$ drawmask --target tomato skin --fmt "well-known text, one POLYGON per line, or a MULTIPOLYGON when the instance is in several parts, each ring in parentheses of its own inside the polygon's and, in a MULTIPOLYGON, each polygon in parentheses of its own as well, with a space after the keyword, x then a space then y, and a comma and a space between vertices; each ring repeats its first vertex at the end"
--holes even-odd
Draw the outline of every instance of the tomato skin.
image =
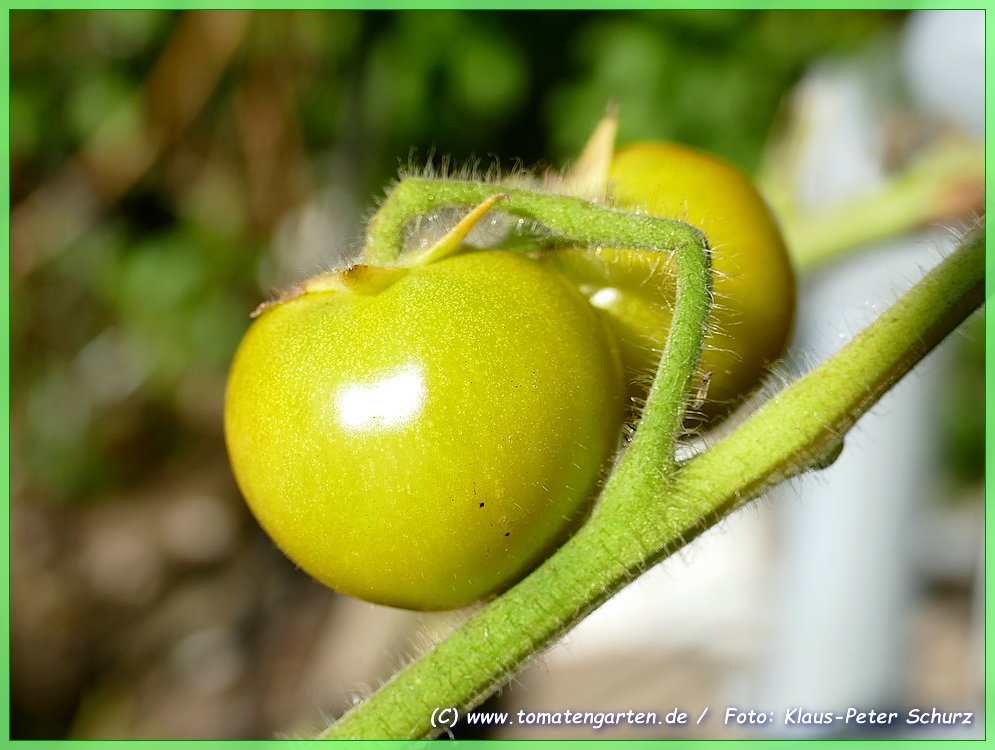
MULTIPOLYGON (((785 244, 770 210, 745 173, 715 157, 679 144, 644 142, 621 148, 614 156, 608 178, 608 191, 615 206, 688 222, 704 231, 712 249, 714 309, 699 371, 711 373, 703 412, 710 417, 726 410, 759 383, 768 365, 784 352, 792 326, 795 303, 795 279, 785 244)), ((674 267, 665 256, 638 250, 605 248, 594 250, 562 250, 551 254, 551 261, 570 278, 604 314, 618 340, 630 385, 630 396, 636 400, 644 399, 666 340, 674 297, 674 267)))
POLYGON ((240 346, 229 376, 225 414, 226 439, 236 479, 255 516, 281 549, 309 574, 340 592, 377 603, 418 610, 462 607, 509 586, 549 553, 585 511, 617 447, 624 414, 624 382, 616 348, 598 314, 565 278, 527 258, 495 250, 453 256, 409 271, 393 284, 374 293, 312 292, 269 308, 254 322, 240 346))

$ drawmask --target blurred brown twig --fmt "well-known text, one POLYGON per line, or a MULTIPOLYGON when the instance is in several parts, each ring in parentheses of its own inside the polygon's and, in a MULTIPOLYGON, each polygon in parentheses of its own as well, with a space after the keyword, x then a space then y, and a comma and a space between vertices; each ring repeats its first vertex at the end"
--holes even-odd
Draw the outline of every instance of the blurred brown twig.
POLYGON ((184 13, 150 74, 141 94, 142 118, 133 123, 134 110, 127 105, 110 114, 65 166, 11 210, 11 276, 15 282, 55 255, 87 230, 100 213, 120 199, 182 134, 206 104, 245 37, 250 17, 248 11, 201 11, 184 13))

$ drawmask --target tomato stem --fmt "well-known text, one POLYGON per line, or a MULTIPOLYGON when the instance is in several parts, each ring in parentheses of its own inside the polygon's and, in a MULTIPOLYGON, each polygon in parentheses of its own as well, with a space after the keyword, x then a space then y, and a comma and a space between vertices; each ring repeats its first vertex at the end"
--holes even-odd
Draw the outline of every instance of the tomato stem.
MULTIPOLYGON (((640 460, 622 464, 606 486, 599 511, 571 539, 523 581, 490 604, 433 649, 394 676, 385 686, 322 733, 323 738, 415 738, 440 732, 431 724, 435 709, 458 707, 461 712, 480 703, 541 650, 644 570, 682 546, 740 506, 790 475, 825 465, 853 423, 984 300, 985 237, 983 225, 964 240, 961 246, 886 312, 824 364, 782 392, 719 443, 684 464, 661 493, 659 481, 646 482, 640 473, 651 470, 640 460)), ((655 437, 640 443, 639 434, 660 429, 643 421, 631 446, 638 451, 643 443, 649 457, 655 437)), ((678 278, 692 276, 694 263, 680 264, 678 278)), ((679 298, 679 307, 688 307, 688 297, 679 298)), ((661 366, 657 379, 665 376, 665 366, 661 366)), ((661 419, 664 430, 670 419, 661 419)))

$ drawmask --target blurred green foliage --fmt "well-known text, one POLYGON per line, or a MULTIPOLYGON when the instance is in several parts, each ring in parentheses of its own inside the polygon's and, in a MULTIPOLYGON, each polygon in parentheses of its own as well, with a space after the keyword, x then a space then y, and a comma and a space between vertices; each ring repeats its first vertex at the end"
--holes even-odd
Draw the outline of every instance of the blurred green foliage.
MULTIPOLYGON (((823 56, 841 54, 902 19, 889 12, 676 11, 490 12, 253 12, 218 80, 187 123, 169 113, 190 87, 204 83, 202 59, 189 54, 173 72, 181 86, 151 88, 172 42, 186 32, 184 14, 172 11, 14 11, 10 13, 12 222, 33 218, 43 226, 80 224, 64 243, 31 236, 12 247, 12 416, 15 486, 33 498, 61 501, 87 498, 203 454, 223 462, 220 417, 226 368, 253 306, 276 286, 336 261, 336 245, 354 244, 373 198, 413 152, 416 164, 432 153, 452 155, 456 164, 475 156, 563 166, 576 152, 611 100, 621 107, 621 139, 678 139, 719 152, 749 169, 756 166, 782 98, 807 65, 823 56), (131 163, 135 146, 152 148, 153 158, 116 192, 102 188, 131 163), (122 149, 88 151, 92 138, 112 121, 104 136, 122 149), (32 217, 40 195, 57 197, 32 217), (73 190, 57 190, 68 173, 73 190), (302 254, 294 244, 315 245, 302 254)), ((196 36, 199 51, 210 54, 209 43, 196 36)))

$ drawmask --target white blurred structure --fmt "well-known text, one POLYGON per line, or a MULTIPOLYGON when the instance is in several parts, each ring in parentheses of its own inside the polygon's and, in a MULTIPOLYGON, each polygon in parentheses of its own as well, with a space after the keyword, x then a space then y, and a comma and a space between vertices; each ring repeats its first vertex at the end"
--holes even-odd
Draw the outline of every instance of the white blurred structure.
POLYGON ((904 35, 903 58, 906 84, 924 111, 956 124, 975 137, 984 138, 985 11, 980 10, 931 10, 912 13, 904 35))
MULTIPOLYGON (((801 502, 776 502, 783 541, 774 622, 758 698, 771 706, 804 706, 812 710, 841 712, 851 707, 898 710, 900 723, 909 698, 903 693, 909 667, 912 605, 928 551, 915 544, 931 532, 919 527, 935 519, 937 446, 935 424, 946 364, 942 346, 890 393, 852 431, 840 460, 830 470, 800 481, 801 502)), ((880 310, 894 299, 903 279, 914 280, 954 243, 949 232, 940 231, 894 241, 821 274, 803 287, 795 348, 820 360, 867 323, 868 310, 880 310)), ((910 90, 930 116, 979 137, 984 131, 984 13, 980 11, 926 11, 911 14, 903 41, 904 71, 910 90)), ((808 81, 813 106, 827 107, 813 121, 819 124, 799 187, 805 194, 829 184, 853 195, 868 189, 867 164, 868 145, 880 139, 883 119, 866 106, 832 108, 832 102, 851 100, 866 104, 869 98, 859 73, 840 70, 808 81)), ((946 731, 946 737, 983 737, 983 727, 914 729, 901 722, 896 733, 922 739, 946 731)), ((969 705, 936 706, 949 711, 971 711, 983 717, 981 680, 969 705)), ((954 540, 969 556, 983 547, 983 530, 979 525, 973 538, 954 540)), ((786 736, 826 736, 823 727, 781 728, 777 732, 786 736)), ((972 653, 979 653, 984 631, 976 623, 972 653)), ((948 667, 967 671, 968 663, 948 667)))

